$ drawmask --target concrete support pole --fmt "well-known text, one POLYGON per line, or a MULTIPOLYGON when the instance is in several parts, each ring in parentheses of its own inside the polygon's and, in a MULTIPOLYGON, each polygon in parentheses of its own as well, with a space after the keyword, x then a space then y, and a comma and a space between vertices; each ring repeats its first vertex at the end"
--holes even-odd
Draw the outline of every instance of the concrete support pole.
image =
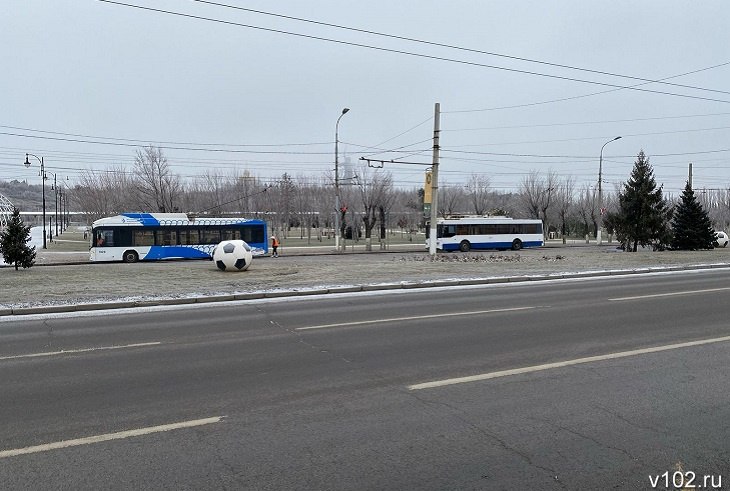
POLYGON ((438 177, 439 155, 440 146, 439 142, 440 130, 440 104, 435 102, 434 123, 433 152, 432 163, 432 178, 431 183, 432 197, 430 218, 429 247, 429 254, 434 257, 436 253, 437 228, 438 206, 438 177))

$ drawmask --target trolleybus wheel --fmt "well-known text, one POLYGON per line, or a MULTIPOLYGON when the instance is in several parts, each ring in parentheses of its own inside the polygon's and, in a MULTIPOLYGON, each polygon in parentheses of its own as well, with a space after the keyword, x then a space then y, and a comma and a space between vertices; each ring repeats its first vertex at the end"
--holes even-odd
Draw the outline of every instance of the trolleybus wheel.
POLYGON ((128 250, 130 251, 125 251, 123 255, 123 261, 126 263, 133 263, 137 262, 139 258, 137 253, 132 250, 128 250))

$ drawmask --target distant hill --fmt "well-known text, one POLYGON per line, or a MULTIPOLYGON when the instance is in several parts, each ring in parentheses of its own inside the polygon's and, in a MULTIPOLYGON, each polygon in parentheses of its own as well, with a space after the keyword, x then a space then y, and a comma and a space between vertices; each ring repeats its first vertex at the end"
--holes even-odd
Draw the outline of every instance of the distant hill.
MULTIPOLYGON (((10 181, 4 181, 0 180, 0 193, 8 199, 17 207, 22 211, 40 211, 42 208, 42 188, 40 184, 36 185, 30 185, 23 181, 14 180, 10 181)), ((54 195, 49 184, 46 187, 46 205, 47 209, 52 209, 53 205, 54 195)))

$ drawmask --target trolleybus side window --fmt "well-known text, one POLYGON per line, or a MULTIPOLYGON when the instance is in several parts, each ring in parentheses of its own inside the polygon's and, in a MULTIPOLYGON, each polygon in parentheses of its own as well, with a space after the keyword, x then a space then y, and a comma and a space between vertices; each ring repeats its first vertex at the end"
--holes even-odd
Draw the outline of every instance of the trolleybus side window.
POLYGON ((236 230, 229 228, 223 228, 221 231, 221 240, 237 240, 239 239, 238 235, 240 235, 237 230, 236 230))
POLYGON ((221 237, 220 230, 216 228, 207 228, 201 230, 201 235, 200 239, 201 244, 217 244, 221 241, 221 237))
POLYGON ((154 236, 154 231, 147 229, 138 229, 133 231, 133 242, 135 246, 153 246, 155 241, 154 236))
POLYGON ((441 228, 440 233, 438 236, 447 238, 452 237, 456 235, 456 226, 454 225, 441 225, 440 228, 441 228))
POLYGON ((241 230, 241 239, 248 243, 255 243, 266 242, 267 239, 264 236, 264 226, 255 226, 253 227, 248 227, 241 230))
POLYGON ((156 245, 163 245, 167 246, 172 245, 177 245, 177 228, 170 228, 168 229, 160 229, 156 230, 156 245))
POLYGON ((199 235, 200 236, 198 228, 189 228, 185 229, 181 229, 179 235, 181 245, 192 245, 200 243, 199 235))
POLYGON ((112 229, 98 229, 96 232, 95 246, 100 247, 114 247, 114 234, 112 229))

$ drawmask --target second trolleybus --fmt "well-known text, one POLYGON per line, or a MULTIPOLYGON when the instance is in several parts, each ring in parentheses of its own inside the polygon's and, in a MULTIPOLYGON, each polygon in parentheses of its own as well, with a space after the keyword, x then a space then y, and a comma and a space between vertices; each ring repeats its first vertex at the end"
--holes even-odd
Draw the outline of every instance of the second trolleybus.
MULTIPOLYGON (((456 217, 439 218, 437 222, 437 232, 436 249, 444 251, 459 251, 466 252, 477 249, 518 250, 527 247, 539 247, 544 245, 543 224, 540 219, 517 219, 505 217, 460 216, 456 217)), ((430 240, 427 236, 426 246, 430 240)))

